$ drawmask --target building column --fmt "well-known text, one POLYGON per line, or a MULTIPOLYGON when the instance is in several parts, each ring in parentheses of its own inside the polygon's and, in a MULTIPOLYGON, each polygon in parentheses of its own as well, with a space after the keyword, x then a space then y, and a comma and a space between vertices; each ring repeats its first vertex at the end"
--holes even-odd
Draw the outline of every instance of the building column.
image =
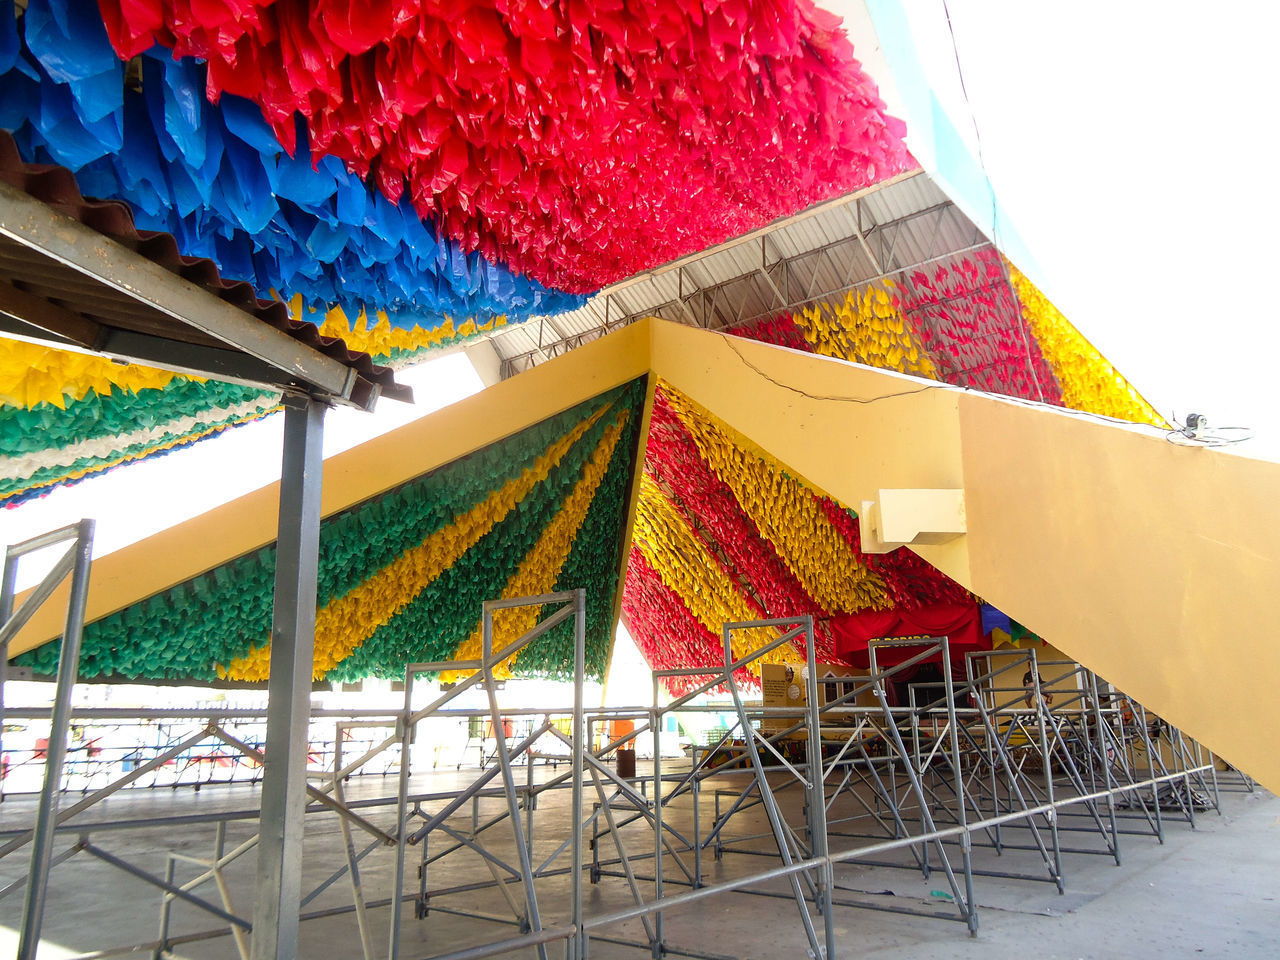
POLYGON ((297 957, 310 701, 313 666, 323 459, 322 448, 324 405, 312 399, 286 397, 283 453, 271 641, 268 713, 251 960, 293 960, 297 957))

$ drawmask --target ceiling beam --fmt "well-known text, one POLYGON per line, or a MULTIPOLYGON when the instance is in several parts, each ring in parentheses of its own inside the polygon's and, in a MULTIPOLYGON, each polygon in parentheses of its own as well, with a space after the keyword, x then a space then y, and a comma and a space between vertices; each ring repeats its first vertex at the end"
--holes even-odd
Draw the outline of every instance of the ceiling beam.
MULTIPOLYGON (((0 236, 126 296, 145 310, 158 312, 185 326, 199 330, 333 399, 365 406, 372 403, 378 393, 357 386, 362 379, 356 370, 311 348, 266 323, 108 237, 9 184, 0 182, 0 236)), ((174 341, 155 337, 159 350, 167 351, 174 341)), ((172 368, 158 357, 153 365, 172 368)))
POLYGON ((75 345, 92 351, 97 350, 105 329, 100 324, 22 289, 19 282, 6 282, 0 278, 0 313, 34 330, 21 330, 25 335, 39 337, 41 333, 49 334, 66 344, 75 345))

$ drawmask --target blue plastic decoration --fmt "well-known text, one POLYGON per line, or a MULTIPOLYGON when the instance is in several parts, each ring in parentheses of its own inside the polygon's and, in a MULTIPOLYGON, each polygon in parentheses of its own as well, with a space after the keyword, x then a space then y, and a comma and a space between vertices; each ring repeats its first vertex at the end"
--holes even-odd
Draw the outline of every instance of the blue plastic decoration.
POLYGON ((586 298, 550 289, 438 237, 407 203, 393 204, 330 156, 316 162, 308 149, 305 125, 299 122, 296 155, 289 157, 254 103, 226 94, 215 107, 206 100, 205 65, 192 59, 174 60, 168 51, 158 47, 142 56, 141 90, 126 86, 124 66, 110 45, 96 4, 89 0, 31 0, 23 16, 15 21, 13 0, 0 0, 0 126, 13 132, 25 160, 60 164, 74 171, 84 195, 123 200, 132 207, 138 228, 171 232, 185 255, 212 258, 226 277, 251 281, 262 297, 299 295, 314 309, 339 305, 354 322, 362 310, 385 311, 396 326, 432 329, 448 318, 484 321, 503 314, 511 322, 579 307, 586 298))

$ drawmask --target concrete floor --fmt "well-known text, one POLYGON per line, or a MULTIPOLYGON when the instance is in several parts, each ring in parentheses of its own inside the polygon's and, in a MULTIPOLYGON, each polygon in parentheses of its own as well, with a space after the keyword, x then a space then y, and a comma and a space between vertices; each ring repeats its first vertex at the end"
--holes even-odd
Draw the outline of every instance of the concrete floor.
MULTIPOLYGON (((1065 854, 1066 894, 1049 882, 976 877, 980 930, 971 939, 949 900, 945 878, 935 871, 926 881, 917 870, 849 865, 837 868, 839 898, 926 916, 911 916, 843 905, 833 913, 840 955, 848 957, 1067 958, 1280 957, 1280 800, 1265 792, 1223 791, 1221 811, 1198 815, 1195 830, 1184 822, 1167 823, 1163 846, 1151 835, 1121 837, 1122 867, 1107 855, 1065 854)), ((82 851, 53 871, 40 960, 76 956, 156 937, 160 893, 157 889, 82 851)), ((669 947, 697 954, 739 958, 805 957, 806 943, 794 901, 761 895, 788 891, 775 882, 756 894, 728 892, 667 913, 664 930, 669 947)), ((220 787, 200 791, 138 791, 113 798, 83 818, 97 822, 152 816, 158 824, 138 831, 94 831, 92 842, 155 874, 164 874, 166 850, 208 857, 215 828, 181 821, 190 815, 252 810, 258 801, 256 787, 220 787)), ((500 892, 492 888, 437 897, 426 921, 405 910, 401 956, 408 960, 517 934, 514 926, 453 915, 451 909, 511 918, 500 892)), ((304 922, 299 956, 342 960, 361 957, 356 921, 350 913, 304 922)), ((322 882, 342 861, 342 835, 334 815, 310 817, 304 854, 304 891, 322 882)), ((568 791, 543 795, 535 815, 534 862, 549 857, 569 830, 568 791)), ((479 856, 463 850, 430 867, 431 888, 489 880, 490 874, 479 856)), ((1038 854, 975 848, 975 867, 1044 877, 1038 854)), ((718 863, 708 850, 702 863, 709 884, 771 867, 777 861, 730 851, 718 863)), ((371 900, 389 895, 395 857, 379 847, 360 866, 366 894, 371 900)), ((625 880, 606 877, 585 889, 588 915, 623 908, 631 903, 625 880)), ((240 915, 250 915, 255 858, 252 852, 226 870, 229 895, 240 915)), ((545 925, 568 916, 568 878, 562 875, 538 882, 538 897, 545 925)), ((191 960, 237 957, 230 936, 179 945, 170 956, 191 960)), ((183 903, 172 913, 172 933, 215 929, 218 922, 183 903)), ((470 775, 466 770, 415 777, 412 790, 423 794, 454 789, 470 775)), ((396 786, 391 777, 353 779, 347 796, 353 800, 391 796, 396 786)), ((33 801, 11 797, 0 810, 0 829, 13 830, 30 822, 33 801)), ((307 909, 342 908, 352 902, 345 877, 318 897, 307 909)), ((593 939, 591 958, 642 958, 648 951, 593 939)), ((712 821, 712 791, 731 788, 741 777, 725 776, 705 785, 700 820, 704 832, 712 821)), ((652 831, 638 823, 622 830, 630 853, 652 852, 652 831)), ((389 910, 370 910, 373 944, 385 956, 389 910)), ((0 861, 0 884, 26 875, 26 851, 0 861)), ((512 856, 511 831, 504 822, 487 833, 494 854, 512 856)), ((758 806, 733 821, 737 836, 767 829, 758 806)), ((244 818, 227 824, 228 849, 254 835, 254 821, 244 818)), ((12 930, 19 922, 20 896, 0 900, 0 925, 12 930)), ((608 929, 609 937, 644 940, 638 919, 608 929)), ((692 831, 692 808, 685 802, 667 814, 679 830, 692 831)), ((1101 849, 1097 835, 1064 833, 1064 845, 1101 849)), ((370 808, 370 819, 388 829, 395 820, 392 807, 370 808)), ((481 800, 480 818, 503 810, 501 799, 481 800)), ((469 809, 449 822, 457 830, 470 828, 469 809)), ((196 867, 178 864, 178 882, 195 876, 196 867)), ((635 873, 650 877, 652 861, 638 860, 635 873)), ((783 793, 793 823, 799 800, 783 793)), ((744 842, 741 849, 767 850, 769 841, 744 842)), ((416 848, 410 856, 410 885, 421 853, 416 848)), ((0 931, 0 951, 12 950, 6 932, 0 931)), ((60 836, 56 850, 75 842, 70 834, 60 836)), ((612 842, 605 839, 600 855, 613 856, 612 842)), ((833 851, 852 843, 832 838, 833 851)), ((549 956, 563 956, 563 947, 552 946, 549 956)), ((355 831, 357 850, 368 837, 355 831)), ((199 892, 218 899, 210 884, 199 892)), ((647 898, 653 883, 640 883, 647 898)), ((535 768, 539 780, 551 771, 535 768)))

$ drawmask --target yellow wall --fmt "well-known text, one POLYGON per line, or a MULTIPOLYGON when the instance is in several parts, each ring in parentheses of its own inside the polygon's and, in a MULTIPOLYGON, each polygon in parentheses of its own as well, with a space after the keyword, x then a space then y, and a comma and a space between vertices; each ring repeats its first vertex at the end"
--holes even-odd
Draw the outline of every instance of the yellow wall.
POLYGON ((926 389, 930 384, 829 359, 654 322, 653 365, 656 372, 803 478, 848 505, 874 499, 879 487, 964 488, 969 533, 948 545, 911 548, 945 572, 1239 767, 1273 788, 1280 788, 1280 751, 1275 751, 1265 709, 1280 686, 1280 645, 1272 637, 1280 618, 1280 466, 1219 451, 1170 444, 1159 429, 1120 426, 1067 412, 953 389, 926 389))
POLYGON ((1280 785, 1280 754, 1272 746, 1268 710, 1280 680, 1280 647, 1272 636, 1280 611, 1280 465, 1209 450, 1172 445, 1163 436, 967 395, 960 406, 969 530, 967 538, 973 590, 1233 763, 1273 787, 1280 785))

